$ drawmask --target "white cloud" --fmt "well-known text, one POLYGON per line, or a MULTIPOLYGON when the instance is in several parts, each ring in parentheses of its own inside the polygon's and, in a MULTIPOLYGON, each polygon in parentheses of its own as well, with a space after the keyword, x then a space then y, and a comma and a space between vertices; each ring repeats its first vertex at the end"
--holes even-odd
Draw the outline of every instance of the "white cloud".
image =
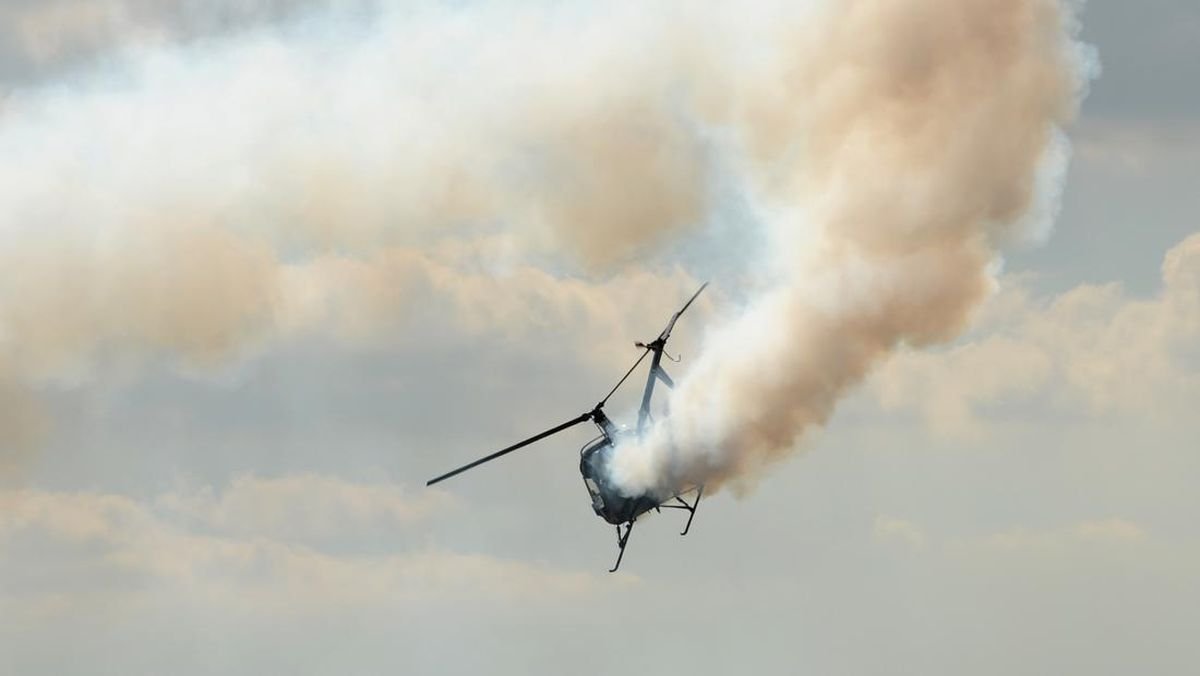
POLYGON ((886 515, 878 515, 875 520, 873 528, 873 536, 878 541, 888 543, 899 543, 912 549, 920 549, 925 545, 926 537, 923 528, 911 521, 886 515))
POLYGON ((1103 520, 1083 522, 1076 525, 1074 532, 1077 537, 1086 540, 1116 542, 1142 540, 1146 535, 1141 526, 1131 521, 1117 518, 1103 520))
POLYGON ((1136 544, 1147 537, 1141 526, 1127 519, 1113 518, 1109 519, 1085 521, 1060 529, 1041 529, 1015 528, 979 537, 966 539, 952 544, 952 548, 995 553, 1013 553, 1022 552, 1034 554, 1056 552, 1094 545, 1123 545, 1136 544))
POLYGON ((165 514, 224 534, 265 537, 284 540, 307 542, 356 532, 364 528, 375 530, 404 527, 454 507, 456 502, 446 493, 428 490, 412 493, 390 483, 362 484, 314 474, 302 474, 276 478, 262 478, 249 475, 234 478, 224 490, 219 492, 210 487, 172 492, 159 497, 154 506, 165 514))
POLYGON ((449 499, 436 493, 411 496, 389 484, 356 484, 329 477, 307 475, 274 479, 241 478, 219 493, 213 489, 167 494, 146 502, 119 495, 21 490, 0 493, 0 568, 7 581, 0 598, 6 606, 43 618, 63 613, 170 603, 198 604, 213 609, 261 614, 321 613, 335 608, 375 607, 435 600, 471 600, 478 603, 553 603, 587 596, 597 590, 598 581, 592 574, 566 572, 539 565, 416 545, 401 531, 445 506, 449 499), (364 525, 375 527, 375 553, 337 552, 323 548, 320 541, 337 528, 346 533, 363 532, 364 525))
POLYGON ((873 390, 884 409, 919 411, 935 432, 958 439, 979 435, 985 428, 987 406, 1022 404, 1044 406, 1088 414, 1172 415, 1200 394, 1200 356, 1195 347, 1200 334, 1200 234, 1191 236, 1167 253, 1162 268, 1162 289, 1156 297, 1149 299, 1132 298, 1117 284, 1081 286, 1052 298, 1037 297, 1018 279, 1009 279, 984 312, 972 336, 947 350, 935 352, 906 352, 891 360, 873 379, 873 390))
POLYGON ((1150 536, 1142 525, 1129 519, 1116 517, 1086 520, 1059 527, 1040 527, 1016 526, 998 531, 959 535, 929 533, 926 527, 911 520, 880 514, 875 519, 872 530, 872 538, 879 544, 901 545, 912 551, 923 551, 945 561, 969 562, 975 558, 1001 555, 1021 557, 1033 563, 1040 557, 1060 558, 1064 556, 1074 556, 1087 552, 1096 552, 1098 548, 1142 548, 1153 543, 1150 536))

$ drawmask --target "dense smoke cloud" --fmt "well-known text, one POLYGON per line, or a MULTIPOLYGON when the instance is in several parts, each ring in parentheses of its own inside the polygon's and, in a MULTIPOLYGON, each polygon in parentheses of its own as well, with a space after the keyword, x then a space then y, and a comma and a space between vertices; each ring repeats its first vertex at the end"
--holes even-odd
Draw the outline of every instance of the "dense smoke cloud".
MULTIPOLYGON (((495 3, 454 8, 418 2, 402 9, 310 15, 281 27, 243 30, 213 41, 128 51, 54 82, 12 91, 0 109, 0 372, 9 412, 3 419, 5 458, 16 458, 45 428, 31 391, 76 382, 98 364, 169 358, 192 370, 217 365, 297 332, 320 331, 358 343, 395 329, 410 302, 438 295, 468 324, 480 317, 512 323, 491 309, 526 300, 604 335, 627 322, 616 309, 646 293, 627 284, 578 285, 538 271, 531 259, 562 260, 561 269, 611 270, 700 221, 706 210, 709 152, 688 107, 672 89, 681 76, 672 60, 651 57, 670 23, 625 5, 601 8, 495 3), (512 280, 503 301, 491 297, 488 275, 512 280), (479 241, 492 249, 480 265, 479 241)), ((663 269, 648 300, 692 285, 675 271, 663 269)), ((29 6, 23 20, 34 21, 48 8, 29 6)), ((55 10, 70 14, 87 3, 60 3, 55 10)))
MULTIPOLYGON (((62 79, 13 91, 0 107, 0 377, 5 399, 24 403, 39 386, 70 384, 107 361, 172 358, 190 370, 223 363, 297 333, 318 331, 357 343, 395 330, 412 299, 445 298, 462 321, 513 322, 491 308, 489 277, 507 277, 543 310, 611 332, 625 328, 621 306, 646 292, 633 283, 563 284, 564 273, 609 274, 652 282, 654 297, 674 297, 693 282, 685 273, 630 271, 683 239, 732 229, 714 226, 730 198, 750 207, 737 227, 757 229, 778 255, 763 268, 764 284, 743 319, 718 333, 671 404, 677 413, 641 456, 642 477, 624 461, 622 475, 632 486, 727 476, 783 452, 807 426, 824 421, 839 395, 896 343, 929 343, 952 337, 987 290, 995 245, 1026 232, 1011 225, 1049 204, 1064 150, 1054 131, 1072 115, 1079 86, 1069 13, 1054 0, 860 0, 824 3, 756 2, 735 8, 630 2, 413 4, 302 16, 305 3, 272 3, 264 16, 292 15, 285 27, 256 27, 257 18, 219 39, 127 51, 62 79), (454 247, 477 241, 500 243, 488 270, 454 247)), ((35 440, 46 425, 33 414, 4 417, 4 440, 35 440)), ((745 251, 720 237, 712 250, 745 251)))
POLYGON ((805 432, 828 421, 839 399, 898 346, 928 346, 956 337, 991 289, 998 245, 1043 234, 1052 215, 1067 154, 1060 130, 1074 116, 1085 80, 1087 54, 1073 40, 1075 20, 1070 7, 1055 0, 858 0, 829 4, 816 22, 789 40, 777 66, 783 88, 772 114, 787 111, 782 124, 754 123, 754 134, 771 134, 754 148, 774 160, 764 199, 779 207, 770 222, 779 281, 763 292, 736 321, 713 332, 701 356, 669 399, 671 416, 657 424, 645 439, 620 447, 611 470, 627 491, 670 493, 688 485, 752 478, 756 470, 792 451, 805 432), (795 159, 774 154, 777 148, 794 148, 795 159))

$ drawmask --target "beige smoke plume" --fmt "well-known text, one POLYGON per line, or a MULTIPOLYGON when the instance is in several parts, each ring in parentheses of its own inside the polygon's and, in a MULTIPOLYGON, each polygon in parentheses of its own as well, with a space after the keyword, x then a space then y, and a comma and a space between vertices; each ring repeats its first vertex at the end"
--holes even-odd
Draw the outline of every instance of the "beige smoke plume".
POLYGON ((851 0, 831 4, 791 42, 776 65, 782 92, 769 108, 749 110, 748 131, 757 160, 771 167, 759 187, 775 211, 771 220, 778 279, 737 320, 713 332, 702 355, 669 398, 670 417, 660 421, 644 439, 619 448, 610 470, 626 491, 670 493, 688 485, 751 480, 757 470, 791 452, 806 432, 827 422, 839 399, 899 345, 924 346, 956 337, 991 288, 998 245, 1037 234, 1051 214, 1066 155, 1060 129, 1074 116, 1085 79, 1086 54, 1073 40, 1075 20, 1070 7, 1056 0, 851 0))
MULTIPOLYGON (((148 48, 45 86, 11 92, 0 111, 0 395, 27 411, 30 391, 74 382, 111 359, 168 358, 192 369, 225 362, 299 332, 320 331, 355 344, 394 329, 412 298, 450 298, 462 324, 508 321, 485 302, 498 275, 549 312, 600 331, 621 329, 631 313, 620 311, 652 285, 665 298, 692 284, 685 273, 650 274, 628 269, 716 218, 723 189, 758 207, 775 252, 767 276, 776 281, 739 321, 719 333, 672 403, 676 414, 642 454, 623 454, 622 475, 633 486, 728 477, 786 451, 806 428, 826 419, 838 396, 896 344, 937 342, 953 336, 988 286, 995 246, 1021 233, 1013 224, 1054 200, 1038 191, 1038 178, 1055 179, 1055 130, 1072 115, 1078 87, 1068 12, 1055 0, 839 0, 819 4, 761 0, 726 7, 683 0, 537 3, 499 1, 486 3, 419 2, 362 16, 315 17, 291 32, 256 29, 196 44, 148 48), (502 240, 509 253, 502 275, 438 251, 447 241, 502 240), (614 271, 633 283, 563 284, 564 271, 614 271)), ((7 440, 33 440, 44 426, 35 414, 8 413, 0 431, 0 457, 13 457, 7 440)))

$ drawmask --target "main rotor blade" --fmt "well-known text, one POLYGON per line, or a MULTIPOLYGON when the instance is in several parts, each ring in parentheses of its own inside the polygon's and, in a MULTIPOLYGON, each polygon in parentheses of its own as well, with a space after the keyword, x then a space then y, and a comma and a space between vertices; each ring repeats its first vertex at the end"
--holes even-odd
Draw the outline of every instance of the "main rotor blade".
POLYGON ((707 287, 709 282, 705 282, 695 293, 680 310, 673 315, 667 326, 659 336, 659 340, 665 342, 670 336, 676 323, 681 316, 707 287))
POLYGON ((649 347, 644 347, 641 355, 630 368, 626 373, 610 391, 598 405, 598 408, 603 407, 612 396, 637 368, 651 350, 649 347))
POLYGON ((431 486, 460 474, 466 471, 515 451, 586 421, 592 418, 592 412, 588 412, 572 420, 485 457, 428 481, 426 485, 431 486))

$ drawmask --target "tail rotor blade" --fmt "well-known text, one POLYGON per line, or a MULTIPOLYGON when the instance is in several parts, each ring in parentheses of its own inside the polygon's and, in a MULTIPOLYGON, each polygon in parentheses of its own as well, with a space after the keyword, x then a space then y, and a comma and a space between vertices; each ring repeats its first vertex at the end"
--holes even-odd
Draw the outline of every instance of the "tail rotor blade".
POLYGON ((537 442, 541 440, 592 419, 593 413, 589 412, 581 415, 574 419, 513 445, 442 475, 428 481, 426 485, 431 486, 458 475, 469 470, 537 442))

